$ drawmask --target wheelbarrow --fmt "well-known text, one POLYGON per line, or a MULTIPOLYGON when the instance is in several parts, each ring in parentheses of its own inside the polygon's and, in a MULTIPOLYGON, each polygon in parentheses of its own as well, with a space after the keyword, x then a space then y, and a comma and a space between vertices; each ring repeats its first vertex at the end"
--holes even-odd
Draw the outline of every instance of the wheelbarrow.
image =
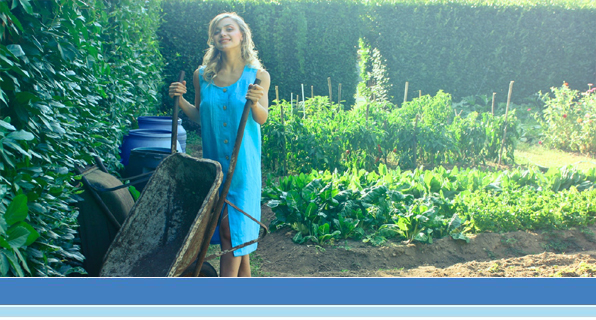
MULTIPOLYGON (((157 277, 198 276, 205 261, 212 259, 259 241, 268 233, 267 227, 258 221, 253 219, 262 228, 258 238, 225 251, 217 253, 205 258, 208 247, 225 202, 233 206, 225 199, 229 189, 250 108, 249 100, 244 108, 226 180, 219 195, 218 191, 222 183, 223 175, 220 164, 216 161, 195 158, 185 154, 176 153, 177 127, 178 99, 176 99, 174 110, 172 136, 172 154, 163 160, 156 169, 106 253, 100 273, 101 277, 157 277)), ((184 75, 181 71, 180 83, 184 75)))

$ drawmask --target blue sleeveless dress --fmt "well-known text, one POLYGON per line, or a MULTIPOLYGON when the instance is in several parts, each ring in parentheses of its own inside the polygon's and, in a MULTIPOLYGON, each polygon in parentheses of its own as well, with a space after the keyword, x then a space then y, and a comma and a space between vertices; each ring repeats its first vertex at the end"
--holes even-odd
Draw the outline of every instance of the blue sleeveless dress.
MULTIPOLYGON (((249 85, 253 83, 256 78, 257 70, 245 65, 241 78, 235 83, 226 87, 218 87, 214 83, 205 81, 203 77, 204 66, 199 68, 200 94, 200 117, 203 146, 203 157, 209 159, 217 161, 221 164, 224 175, 223 182, 226 179, 241 117, 243 112, 249 85)), ((259 221, 261 214, 260 202, 261 196, 261 135, 260 126, 254 119, 250 110, 245 130, 227 200, 259 221)), ((259 230, 259 225, 231 206, 227 205, 231 235, 231 242, 233 247, 258 238, 259 230)), ((233 252, 234 256, 243 256, 256 250, 257 242, 233 252)))

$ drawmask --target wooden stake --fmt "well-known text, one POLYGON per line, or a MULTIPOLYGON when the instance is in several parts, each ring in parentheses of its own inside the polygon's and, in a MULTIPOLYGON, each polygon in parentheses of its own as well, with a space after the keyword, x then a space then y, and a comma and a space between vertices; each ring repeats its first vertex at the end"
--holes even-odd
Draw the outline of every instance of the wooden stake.
POLYGON ((311 99, 315 98, 314 97, 314 88, 311 84, 311 99))
MULTIPOLYGON (((299 111, 300 107, 299 109, 300 98, 300 95, 297 95, 296 100, 296 104, 297 114, 300 110, 299 111)), ((303 118, 305 117, 304 110, 303 112, 303 118)))
MULTIPOLYGON (((284 124, 284 110, 283 105, 280 105, 280 115, 282 127, 284 124)), ((280 104, 279 103, 279 97, 278 86, 275 86, 276 99, 275 100, 276 105, 280 104)))
POLYGON ((301 84, 301 88, 302 92, 303 101, 304 103, 304 96, 305 98, 304 89, 304 84, 301 84))
MULTIPOLYGON (((280 115, 282 127, 285 127, 285 123, 284 110, 283 104, 280 104, 280 115)), ((286 158, 284 157, 282 161, 282 174, 286 173, 285 172, 286 164, 286 158)), ((284 137, 282 140, 282 154, 286 155, 285 139, 284 137)), ((276 104, 279 104, 279 97, 278 86, 275 86, 276 98, 276 104)), ((285 132, 285 129, 281 129, 284 130, 285 132)))
POLYGON ((409 83, 407 81, 405 84, 404 100, 403 102, 405 103, 407 100, 408 91, 408 87, 409 83))
POLYGON ((420 114, 417 114, 415 120, 415 122, 413 134, 413 153, 414 151, 413 157, 413 161, 415 166, 417 166, 417 126, 420 119, 420 114))
POLYGON ((339 83, 338 90, 338 111, 341 111, 341 87, 342 87, 341 83, 339 83))
POLYGON ((507 128, 507 123, 508 109, 509 109, 512 92, 512 88, 514 81, 511 81, 509 86, 509 90, 507 102, 505 115, 504 130, 502 142, 498 158, 498 167, 500 167, 502 154, 506 138, 507 128))
POLYGON ((332 102, 332 94, 331 79, 332 78, 328 77, 328 81, 329 95, 329 101, 332 102))
POLYGON ((491 113, 494 117, 494 110, 495 98, 496 92, 493 92, 492 100, 491 113))
POLYGON ((421 90, 419 90, 419 98, 421 98, 421 90))

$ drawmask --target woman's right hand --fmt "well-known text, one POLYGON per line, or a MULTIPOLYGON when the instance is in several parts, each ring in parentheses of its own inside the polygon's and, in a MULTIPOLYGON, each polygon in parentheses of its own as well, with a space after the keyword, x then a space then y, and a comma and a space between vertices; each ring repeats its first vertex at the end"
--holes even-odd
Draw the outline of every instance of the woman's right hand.
POLYGON ((169 89, 169 96, 172 98, 176 96, 181 96, 187 92, 186 85, 186 81, 182 81, 182 83, 178 82, 174 82, 170 84, 169 89))

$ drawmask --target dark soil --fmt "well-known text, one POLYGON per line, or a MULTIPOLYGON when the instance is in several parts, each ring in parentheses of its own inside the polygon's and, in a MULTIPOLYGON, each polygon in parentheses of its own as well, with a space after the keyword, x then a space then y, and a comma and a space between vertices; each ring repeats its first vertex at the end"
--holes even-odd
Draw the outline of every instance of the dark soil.
MULTIPOLYGON (((551 277, 555 276, 574 277, 591 277, 596 275, 596 226, 579 230, 532 232, 485 233, 472 236, 470 242, 448 238, 439 239, 430 244, 393 242, 389 241, 382 246, 376 247, 360 241, 343 240, 327 246, 309 245, 300 245, 293 243, 291 239, 295 232, 288 228, 272 232, 259 243, 258 249, 251 259, 255 260, 253 268, 255 276, 275 277, 551 277)), ((267 224, 273 216, 270 208, 262 205, 262 217, 267 224)))

